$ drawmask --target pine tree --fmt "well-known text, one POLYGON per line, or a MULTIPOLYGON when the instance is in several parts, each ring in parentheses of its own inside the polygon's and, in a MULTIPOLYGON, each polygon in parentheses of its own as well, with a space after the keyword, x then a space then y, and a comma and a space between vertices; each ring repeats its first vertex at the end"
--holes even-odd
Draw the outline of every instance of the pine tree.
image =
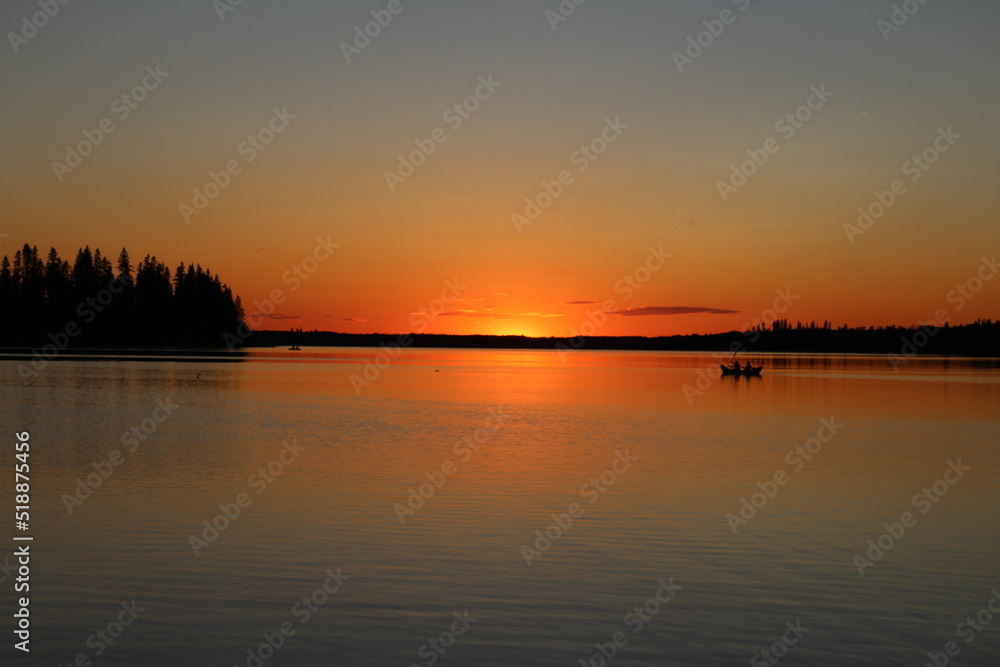
POLYGON ((115 263, 98 249, 93 251, 87 246, 78 250, 72 268, 52 247, 43 263, 36 246, 25 245, 14 253, 13 262, 5 255, 0 262, 0 310, 20 325, 0 331, 0 342, 26 344, 44 343, 46 332, 63 330, 69 322, 76 321, 82 332, 72 343, 108 345, 189 345, 222 346, 224 333, 236 331, 244 318, 241 301, 218 276, 196 264, 180 264, 174 273, 153 255, 148 255, 134 267, 126 248, 122 248, 115 263), (84 314, 78 312, 80 304, 84 304, 84 314))

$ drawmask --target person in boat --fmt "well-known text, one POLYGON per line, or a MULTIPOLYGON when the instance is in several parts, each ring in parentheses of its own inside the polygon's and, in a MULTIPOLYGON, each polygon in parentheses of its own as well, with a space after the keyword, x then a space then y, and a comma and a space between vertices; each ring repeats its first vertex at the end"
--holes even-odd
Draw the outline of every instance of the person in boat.
POLYGON ((741 368, 740 364, 738 360, 734 360, 731 366, 733 370, 737 371, 737 372, 741 370, 741 368))

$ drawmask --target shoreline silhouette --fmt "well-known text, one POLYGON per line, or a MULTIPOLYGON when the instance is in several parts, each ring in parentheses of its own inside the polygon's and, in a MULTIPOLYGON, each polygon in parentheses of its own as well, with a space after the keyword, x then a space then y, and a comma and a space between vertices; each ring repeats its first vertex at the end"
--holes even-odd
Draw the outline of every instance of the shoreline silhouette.
POLYGON ((778 320, 768 328, 759 327, 750 331, 734 331, 706 334, 691 334, 656 336, 533 337, 509 335, 397 334, 375 333, 360 334, 317 331, 256 331, 246 342, 246 347, 287 347, 295 345, 302 347, 375 347, 397 345, 401 347, 443 348, 553 349, 568 352, 576 350, 621 350, 652 351, 733 352, 895 354, 905 357, 921 355, 962 356, 1000 356, 996 347, 1000 334, 1000 321, 986 319, 963 325, 935 327, 846 327, 834 328, 827 323, 821 326, 798 323, 791 325, 786 320, 778 320))
POLYGON ((248 347, 378 347, 552 349, 565 353, 580 350, 628 350, 647 351, 831 353, 883 354, 900 359, 921 355, 966 356, 999 356, 996 345, 1000 337, 1000 321, 982 319, 966 324, 866 327, 833 326, 830 321, 804 323, 778 319, 746 331, 654 336, 529 337, 521 335, 397 333, 349 333, 295 329, 289 331, 249 330, 240 297, 216 275, 199 264, 179 264, 173 271, 151 254, 135 265, 124 247, 115 261, 88 246, 78 250, 72 265, 51 248, 44 262, 36 246, 23 245, 12 261, 5 255, 0 262, 0 312, 6 312, 18 326, 0 329, 0 344, 9 355, 21 351, 53 355, 68 349, 83 356, 113 352, 124 355, 131 349, 169 354, 168 350, 224 349, 231 354, 248 347))
MULTIPOLYGON (((54 354, 65 360, 113 356, 153 356, 225 359, 240 359, 247 348, 286 349, 296 345, 307 352, 309 347, 334 347, 549 350, 570 354, 574 351, 633 351, 718 352, 726 355, 767 353, 836 354, 861 354, 882 355, 901 360, 917 356, 998 357, 996 342, 1000 337, 1000 321, 984 320, 972 324, 940 327, 932 336, 926 327, 906 327, 772 330, 644 337, 638 336, 596 336, 584 339, 564 337, 534 337, 511 335, 392 334, 378 333, 357 334, 321 331, 255 331, 242 346, 231 349, 222 344, 222 337, 216 339, 217 344, 183 345, 134 344, 122 345, 92 341, 85 345, 65 345, 54 354)), ((49 338, 32 343, 0 344, 0 359, 22 359, 24 354, 45 355, 44 347, 53 345, 49 338)))

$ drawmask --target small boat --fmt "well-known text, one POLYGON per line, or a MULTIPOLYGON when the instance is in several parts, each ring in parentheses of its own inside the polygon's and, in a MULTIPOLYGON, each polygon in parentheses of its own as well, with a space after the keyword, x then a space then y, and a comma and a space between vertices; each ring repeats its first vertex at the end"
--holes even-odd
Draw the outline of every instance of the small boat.
POLYGON ((731 367, 720 365, 723 376, 760 377, 763 367, 763 366, 754 367, 750 366, 745 367, 738 370, 731 367))
POLYGON ((291 347, 290 346, 289 351, 300 351, 301 349, 299 346, 295 345, 291 347))

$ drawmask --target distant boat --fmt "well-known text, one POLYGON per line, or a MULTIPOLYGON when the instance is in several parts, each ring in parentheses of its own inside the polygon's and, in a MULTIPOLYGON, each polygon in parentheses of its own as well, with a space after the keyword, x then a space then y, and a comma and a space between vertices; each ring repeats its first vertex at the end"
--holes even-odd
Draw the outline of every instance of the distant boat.
POLYGON ((289 348, 287 348, 291 351, 300 351, 301 349, 299 346, 295 345, 289 348))
POLYGON ((720 367, 723 376, 732 376, 755 377, 760 376, 763 368, 763 366, 754 367, 750 366, 742 368, 738 370, 731 367, 720 365, 720 367))

